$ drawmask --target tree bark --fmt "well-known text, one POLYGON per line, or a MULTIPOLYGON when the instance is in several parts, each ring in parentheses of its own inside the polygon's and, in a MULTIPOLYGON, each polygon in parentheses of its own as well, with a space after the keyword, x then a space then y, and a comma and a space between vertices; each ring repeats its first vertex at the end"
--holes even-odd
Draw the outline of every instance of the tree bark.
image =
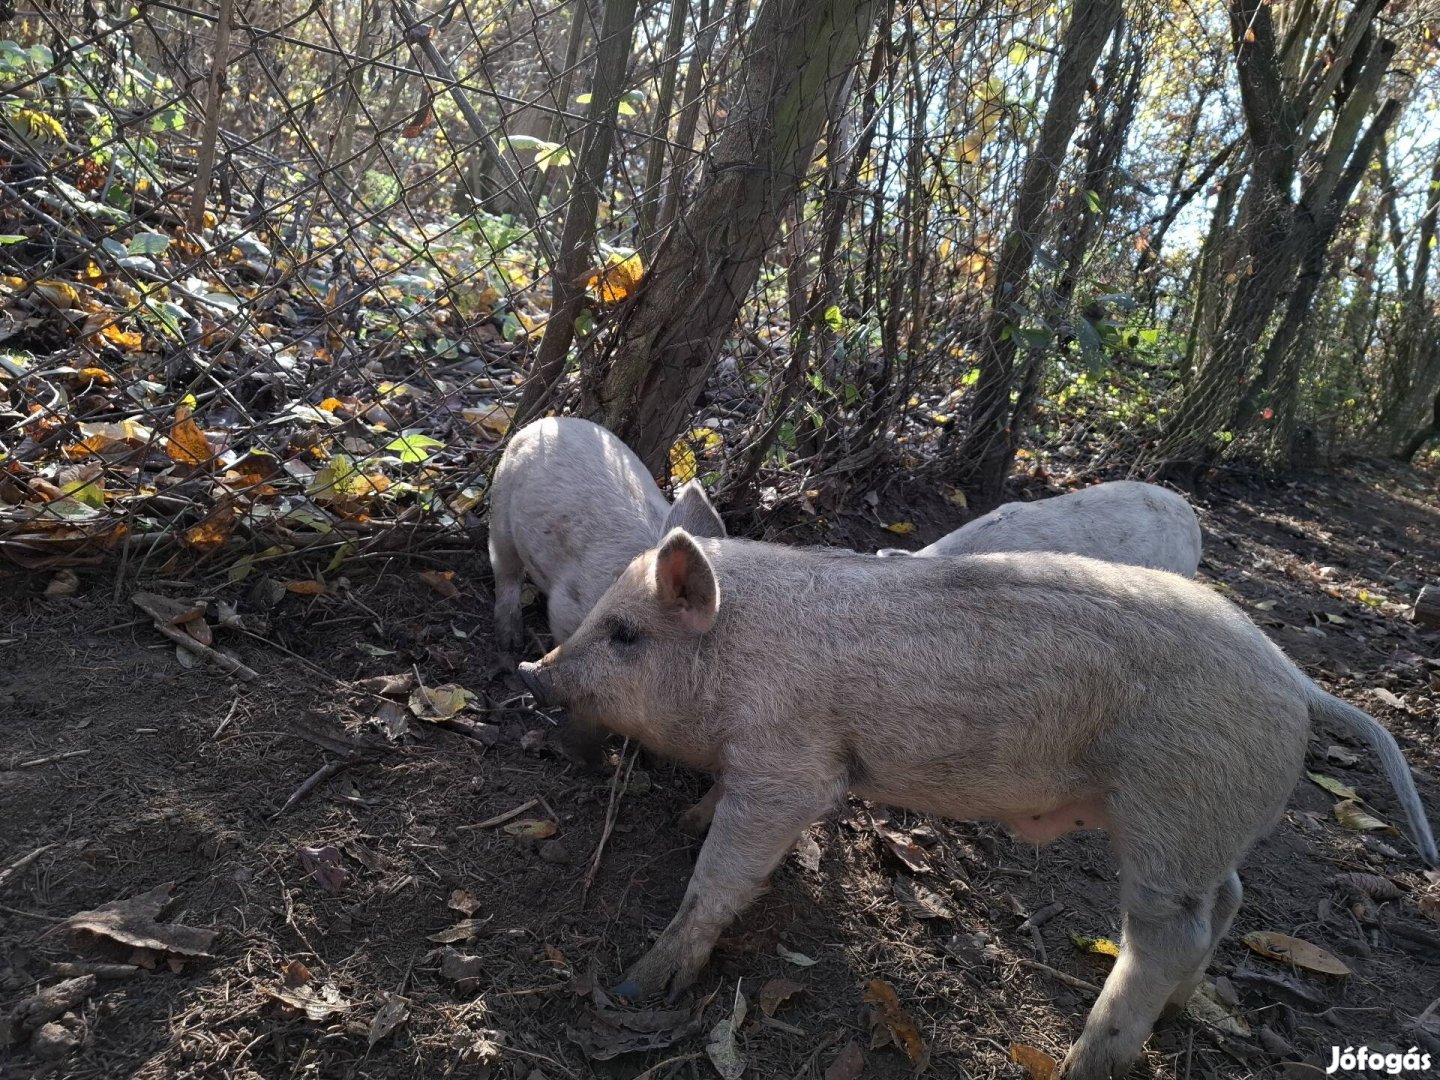
POLYGON ((1017 415, 1012 407, 1011 394, 1017 387, 1017 306, 1027 290, 1035 254, 1054 197, 1064 157, 1076 129, 1087 89, 1104 46, 1121 18, 1120 0, 1076 0, 1063 38, 1053 88, 1036 143, 1027 158, 1012 220, 1000 251, 980 353, 980 369, 966 435, 956 453, 956 480, 966 492, 971 508, 982 512, 1000 502, 1004 479, 1015 453, 1017 415))
POLYGON ((750 35, 752 50, 726 128, 715 143, 701 189, 690 211, 672 225, 640 289, 620 312, 609 346, 609 362, 588 364, 581 409, 619 434, 654 472, 661 471, 674 438, 686 422, 709 373, 720 344, 757 279, 762 260, 775 243, 780 224, 812 162, 817 139, 848 90, 850 74, 873 25, 880 0, 763 0, 750 35))
POLYGON ((594 235, 600 195, 616 132, 615 119, 631 53, 635 24, 636 0, 607 0, 583 141, 568 202, 560 252, 552 273, 551 313, 516 416, 516 427, 536 417, 563 373, 574 330, 574 322, 586 295, 580 279, 592 263, 594 235))

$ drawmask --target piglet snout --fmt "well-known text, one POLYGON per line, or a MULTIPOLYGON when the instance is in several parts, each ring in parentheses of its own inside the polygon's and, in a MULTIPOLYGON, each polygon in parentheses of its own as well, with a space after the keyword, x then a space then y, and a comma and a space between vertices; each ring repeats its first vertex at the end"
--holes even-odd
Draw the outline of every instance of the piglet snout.
POLYGON ((550 689, 548 677, 537 662, 525 662, 518 665, 518 674, 521 681, 540 707, 545 707, 550 704, 550 689))

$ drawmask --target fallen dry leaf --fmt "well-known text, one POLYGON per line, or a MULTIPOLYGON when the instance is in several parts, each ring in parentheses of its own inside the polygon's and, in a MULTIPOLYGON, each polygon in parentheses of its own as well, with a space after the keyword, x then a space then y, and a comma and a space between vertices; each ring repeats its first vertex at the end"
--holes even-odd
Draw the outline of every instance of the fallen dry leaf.
POLYGON ((789 949, 782 944, 776 943, 776 954, 781 958, 799 967, 807 967, 814 966, 818 961, 802 953, 789 949))
POLYGON ((685 1010, 622 1010, 610 1008, 595 1008, 586 1013, 577 1024, 566 1027, 566 1035, 592 1060, 610 1060, 622 1054, 666 1048, 698 1032, 702 1025, 701 1019, 685 1010))
POLYGON ((326 591, 324 581, 312 579, 294 579, 284 582, 285 591, 293 594, 313 596, 322 594, 326 591))
POLYGON ((1037 1048, 1021 1043, 1011 1042, 1009 1049, 1009 1056, 1011 1061, 1024 1067, 1029 1073, 1032 1080, 1052 1080, 1058 1068, 1058 1063, 1052 1056, 1037 1048))
POLYGON ((902 875, 896 878, 893 885, 894 894, 902 907, 914 917, 921 919, 954 919, 956 914, 944 897, 934 890, 919 882, 902 875))
POLYGON ((505 833, 514 836, 536 840, 548 839, 556 835, 558 830, 555 823, 547 819, 524 818, 507 823, 501 828, 505 833))
POLYGON ((1270 931, 1256 931, 1244 935, 1243 942, 1258 954, 1302 969, 1333 976, 1347 976, 1351 974, 1351 969, 1331 953, 1305 940, 1270 931))
POLYGON ((468 918, 447 929, 428 936, 427 940, 444 944, 473 941, 479 934, 484 925, 489 921, 489 917, 483 919, 468 918))
POLYGON ((902 1008, 893 986, 884 980, 868 981, 863 1000, 871 1004, 872 1049, 891 1042, 903 1051, 910 1059, 918 1075, 928 1066, 929 1051, 915 1023, 902 1008))
POLYGON ((44 591, 45 598, 50 599, 64 598, 74 596, 78 591, 80 580, 77 574, 71 569, 60 569, 48 583, 44 591))
POLYGON ((478 956, 462 953, 447 946, 441 953, 440 975, 444 978, 455 983, 462 989, 467 990, 476 988, 484 972, 482 959, 478 956))
POLYGON ((1404 891, 1389 879, 1375 874, 1352 872, 1335 875, 1331 882, 1351 896, 1365 896, 1380 902, 1399 900, 1402 896, 1404 891))
POLYGON ((305 871, 317 881, 326 892, 337 893, 347 882, 349 875, 341 863, 341 854, 338 848, 332 845, 328 845, 321 847, 299 847, 298 852, 305 871))
POLYGON ((1307 771, 1306 775, 1311 781, 1338 798, 1356 801, 1359 797, 1355 790, 1339 781, 1325 775, 1307 771))
POLYGON ((929 872, 930 867, 928 858, 923 850, 908 836, 883 823, 873 822, 873 829, 882 840, 888 850, 911 871, 917 873, 929 872))
POLYGON ((865 1063, 863 1052, 858 1043, 852 1039, 842 1049, 830 1063, 823 1076, 823 1080, 857 1080, 863 1074, 865 1063))
POLYGON ((792 980, 779 978, 766 981, 760 992, 759 999, 762 1014, 772 1018, 779 1006, 796 994, 804 991, 804 986, 792 980))
POLYGON ((1071 933, 1071 939, 1076 948, 1087 953, 1115 958, 1119 957, 1119 947, 1113 940, 1106 938, 1095 938, 1071 933))
POLYGON ((413 671, 395 674, 376 676, 355 681, 351 685, 356 691, 387 696, 398 696, 408 694, 416 687, 416 677, 413 671))
POLYGON ((304 985, 309 982, 312 976, 310 970, 302 961, 292 960, 283 965, 281 969, 282 980, 286 986, 293 987, 304 985))
POLYGON ((718 1022, 711 1031, 706 1043, 706 1054, 722 1080, 740 1080, 745 1070, 745 1061, 736 1042, 736 1035, 745 1020, 749 1008, 737 982, 732 1015, 718 1022))
POLYGON ((418 718, 432 722, 441 722, 450 719, 466 708, 475 695, 472 691, 454 684, 446 684, 435 688, 420 686, 411 693, 408 703, 411 710, 418 718))
POLYGON ((797 861, 807 870, 811 872, 819 872, 821 857, 821 849, 814 837, 807 832, 801 835, 794 848, 797 861))
POLYGON ((209 949, 216 935, 216 931, 178 924, 162 924, 155 921, 161 912, 171 901, 174 882, 161 885, 145 893, 73 915, 60 926, 64 931, 90 934, 138 949, 147 949, 161 954, 200 958, 210 958, 209 949))
POLYGON ((207 438, 192 418, 192 410, 183 403, 176 408, 176 420, 166 440, 165 449, 170 458, 179 463, 192 466, 200 466, 212 459, 215 453, 207 438))
POLYGON ((447 907, 468 916, 472 916, 479 907, 483 906, 483 901, 467 890, 462 888, 457 888, 448 896, 447 907))
POLYGON ((261 987, 261 993, 294 1011, 303 1012, 308 1020, 322 1021, 353 1007, 353 1003, 346 999, 332 983, 326 983, 317 989, 308 984, 302 984, 297 986, 261 987))
POLYGON ((1347 799, 1333 805, 1333 813, 1338 822, 1346 828, 1357 831, 1381 831, 1398 832, 1395 828, 1367 811, 1359 800, 1347 799))
POLYGON ((891 523, 884 526, 886 530, 898 535, 908 535, 914 531, 914 527, 913 523, 906 521, 891 523))
POLYGON ((369 1027, 368 1036, 368 1043, 370 1047, 391 1035, 408 1017, 408 1000, 402 996, 381 990, 378 996, 381 1004, 369 1027))
POLYGON ((225 544, 232 534, 237 520, 234 508, 230 501, 224 500, 219 503, 203 520, 181 533, 181 539, 188 546, 203 553, 213 551, 225 544))
POLYGON ((1241 1015, 1222 999, 1214 983, 1207 980, 1199 985, 1186 1004, 1185 1011, 1193 1018, 1228 1035, 1243 1038, 1251 1037, 1251 1028, 1241 1015))
POLYGON ((420 579, 443 598, 450 599, 460 595, 460 589, 454 584, 455 571, 438 571, 428 570, 417 573, 420 579))

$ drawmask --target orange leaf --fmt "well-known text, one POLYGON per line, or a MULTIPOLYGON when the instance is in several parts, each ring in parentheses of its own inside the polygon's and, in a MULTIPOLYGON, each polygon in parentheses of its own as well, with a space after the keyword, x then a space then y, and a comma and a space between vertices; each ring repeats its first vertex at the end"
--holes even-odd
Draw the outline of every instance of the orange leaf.
POLYGON ((421 571, 418 575, 424 582, 443 597, 447 599, 453 598, 459 595, 460 591, 454 582, 455 571, 421 571))
POLYGON ((132 350, 139 349, 143 341, 143 335, 137 332, 124 330, 115 323, 111 322, 101 328, 100 333, 105 339, 122 348, 132 350))
POLYGON ((182 536, 184 542, 189 546, 203 552, 211 551, 222 545, 230 536, 235 526, 235 513, 233 507, 227 502, 222 502, 207 517, 197 524, 185 530, 182 536))
POLYGON ((333 397, 328 397, 319 403, 315 408, 328 413, 333 413, 336 409, 344 407, 344 402, 337 398, 333 397))
POLYGON ((644 274, 644 267, 640 256, 636 254, 626 257, 614 254, 607 265, 591 272, 579 282, 584 287, 595 291, 601 301, 605 303, 613 303, 624 299, 638 288, 644 274))
POLYGON ((908 1055, 918 1072, 928 1063, 929 1052, 915 1023, 901 1007, 895 990, 887 981, 877 979, 869 981, 863 999, 878 1007, 872 1012, 872 1023, 877 1041, 872 1041, 872 1046, 882 1044, 886 1036, 908 1055))
POLYGON ((310 579, 298 579, 285 582, 285 588, 287 592, 302 595, 322 595, 325 591, 324 582, 310 579))
POLYGON ((1026 1068, 1033 1080, 1052 1080, 1058 1067, 1056 1060, 1048 1054, 1036 1048, 1020 1043, 1011 1043, 1009 1050, 1010 1060, 1026 1068))
POLYGON ((205 435, 191 417, 192 413, 190 408, 182 404, 176 408, 176 421, 170 432, 166 445, 167 454, 173 461, 193 466, 201 466, 212 458, 214 452, 205 435))

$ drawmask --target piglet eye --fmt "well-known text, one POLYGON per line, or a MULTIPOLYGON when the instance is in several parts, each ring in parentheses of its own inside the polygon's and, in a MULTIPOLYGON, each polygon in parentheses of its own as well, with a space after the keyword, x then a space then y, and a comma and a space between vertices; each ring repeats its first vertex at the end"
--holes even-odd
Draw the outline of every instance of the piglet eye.
POLYGON ((613 644, 627 646, 635 644, 641 636, 639 630, 625 622, 618 621, 612 624, 610 632, 610 639, 613 644))

